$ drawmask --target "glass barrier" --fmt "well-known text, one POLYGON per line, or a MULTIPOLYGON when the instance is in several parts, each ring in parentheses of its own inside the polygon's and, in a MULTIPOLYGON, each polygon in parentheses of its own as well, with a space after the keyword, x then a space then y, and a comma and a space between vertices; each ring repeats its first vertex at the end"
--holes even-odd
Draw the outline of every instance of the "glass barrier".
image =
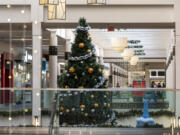
MULTIPOLYGON (((176 112, 176 104, 175 100, 176 94, 180 91, 176 91, 164 89, 96 89, 92 90, 82 89, 41 89, 40 93, 35 95, 32 93, 37 91, 30 88, 23 89, 5 88, 0 90, 0 127, 35 127, 32 123, 33 119, 33 111, 41 111, 40 125, 36 125, 39 126, 48 128, 51 124, 52 128, 52 132, 59 132, 66 134, 77 129, 82 129, 76 131, 86 132, 85 129, 86 129, 88 133, 94 132, 98 129, 105 128, 112 128, 113 131, 123 128, 124 129, 147 128, 147 132, 151 128, 158 129, 162 129, 157 132, 163 131, 161 133, 170 133, 172 128, 174 132, 178 132, 178 128, 174 131, 174 127, 178 127, 178 123, 175 116, 176 112), (40 108, 33 107, 33 102, 40 98, 41 104, 40 108)), ((100 130, 99 130, 97 132, 105 132, 100 130)), ((111 131, 110 129, 106 133, 111 131)))

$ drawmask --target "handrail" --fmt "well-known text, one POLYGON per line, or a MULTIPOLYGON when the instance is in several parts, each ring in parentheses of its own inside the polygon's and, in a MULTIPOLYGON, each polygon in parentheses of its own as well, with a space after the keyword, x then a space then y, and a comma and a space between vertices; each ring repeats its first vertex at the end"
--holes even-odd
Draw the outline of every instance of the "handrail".
POLYGON ((74 88, 0 88, 0 92, 2 90, 8 90, 13 91, 17 90, 22 91, 20 90, 25 91, 35 91, 33 90, 40 91, 38 90, 45 91, 130 91, 128 92, 137 91, 167 91, 176 92, 180 92, 180 89, 176 89, 162 88, 102 88, 98 89, 94 88, 80 88, 82 89, 74 88))

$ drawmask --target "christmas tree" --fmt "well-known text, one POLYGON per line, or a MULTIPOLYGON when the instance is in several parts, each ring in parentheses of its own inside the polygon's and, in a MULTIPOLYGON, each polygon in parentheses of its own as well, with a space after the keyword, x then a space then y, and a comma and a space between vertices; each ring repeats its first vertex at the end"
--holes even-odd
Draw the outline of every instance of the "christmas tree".
MULTIPOLYGON (((65 73, 60 76, 59 83, 60 88, 80 88, 78 89, 87 88, 107 88, 107 81, 103 74, 103 65, 101 65, 96 62, 95 49, 94 45, 92 43, 87 30, 90 30, 90 26, 89 26, 84 18, 79 19, 79 25, 76 29, 75 40, 72 45, 71 52, 68 62, 67 66, 65 68, 65 73)), ((79 124, 88 125, 105 125, 112 126, 113 122, 111 106, 111 92, 101 91, 83 91, 65 92, 61 92, 60 97, 60 125, 81 125, 79 124)))

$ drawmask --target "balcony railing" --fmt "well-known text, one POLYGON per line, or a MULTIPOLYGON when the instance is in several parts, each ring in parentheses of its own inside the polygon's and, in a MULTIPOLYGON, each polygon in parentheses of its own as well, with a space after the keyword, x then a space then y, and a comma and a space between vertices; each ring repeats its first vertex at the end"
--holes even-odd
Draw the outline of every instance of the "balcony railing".
POLYGON ((148 107, 149 117, 153 118, 156 124, 155 127, 168 128, 172 127, 172 124, 177 127, 177 120, 174 124, 176 109, 175 94, 180 92, 180 90, 164 89, 141 89, 123 88, 101 89, 59 89, 49 88, 43 89, 21 88, 0 88, 0 126, 13 127, 33 127, 37 125, 32 125, 34 111, 39 111, 41 115, 40 116, 40 124, 37 126, 44 127, 49 127, 51 120, 52 131, 60 127, 67 128, 77 127, 82 128, 86 127, 93 128, 105 127, 122 128, 134 128, 137 126, 136 119, 143 115, 144 107, 144 101, 148 99, 148 107), (40 100, 40 105, 38 108, 33 106, 33 105, 40 100), (36 94, 32 93, 36 92, 36 94))

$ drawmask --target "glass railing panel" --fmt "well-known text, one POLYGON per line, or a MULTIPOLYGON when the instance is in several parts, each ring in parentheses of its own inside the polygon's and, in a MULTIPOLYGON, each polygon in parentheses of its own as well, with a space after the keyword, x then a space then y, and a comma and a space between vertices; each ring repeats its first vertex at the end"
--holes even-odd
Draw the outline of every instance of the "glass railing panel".
POLYGON ((180 91, 176 91, 164 89, 95 89, 41 89, 40 95, 41 96, 33 96, 33 92, 40 89, 33 89, 29 88, 23 89, 10 88, 4 89, 6 88, 0 90, 0 127, 4 126, 9 127, 33 127, 36 125, 32 125, 33 117, 33 109, 41 112, 40 120, 41 120, 39 127, 49 128, 52 119, 53 132, 60 133, 79 132, 86 133, 84 132, 91 133, 96 132, 103 133, 103 131, 98 128, 113 128, 108 132, 114 133, 116 127, 118 133, 119 129, 152 128, 161 129, 162 132, 169 131, 166 133, 170 133, 173 127, 174 132, 178 132, 178 120, 174 118, 176 118, 176 104, 175 100, 176 94, 180 91), (35 98, 41 98, 41 103, 40 108, 33 108, 33 102, 37 102, 35 98), (150 121, 151 125, 145 124, 142 126, 137 124, 140 119, 140 123, 146 121, 150 121), (53 118, 52 115, 53 111, 54 113, 53 118))
POLYGON ((2 89, 4 90, 0 90, 0 120, 1 118, 0 126, 11 126, 15 127, 26 126, 32 126, 32 91, 30 90, 22 90, 6 89, 8 90, 2 89))
MULTIPOLYGON (((59 126, 62 127, 66 126, 79 127, 122 127, 126 128, 133 127, 137 127, 137 119, 143 117, 144 110, 150 112, 145 115, 149 115, 149 118, 153 118, 155 122, 154 127, 163 127, 167 128, 170 127, 175 115, 175 103, 174 98, 170 97, 175 94, 174 92, 164 91, 159 91, 154 91, 107 91, 64 91, 58 92, 58 102, 57 109, 59 112, 59 126), (145 101, 147 101, 147 108, 145 108, 145 101)), ((146 127, 147 125, 142 126, 146 127)))

